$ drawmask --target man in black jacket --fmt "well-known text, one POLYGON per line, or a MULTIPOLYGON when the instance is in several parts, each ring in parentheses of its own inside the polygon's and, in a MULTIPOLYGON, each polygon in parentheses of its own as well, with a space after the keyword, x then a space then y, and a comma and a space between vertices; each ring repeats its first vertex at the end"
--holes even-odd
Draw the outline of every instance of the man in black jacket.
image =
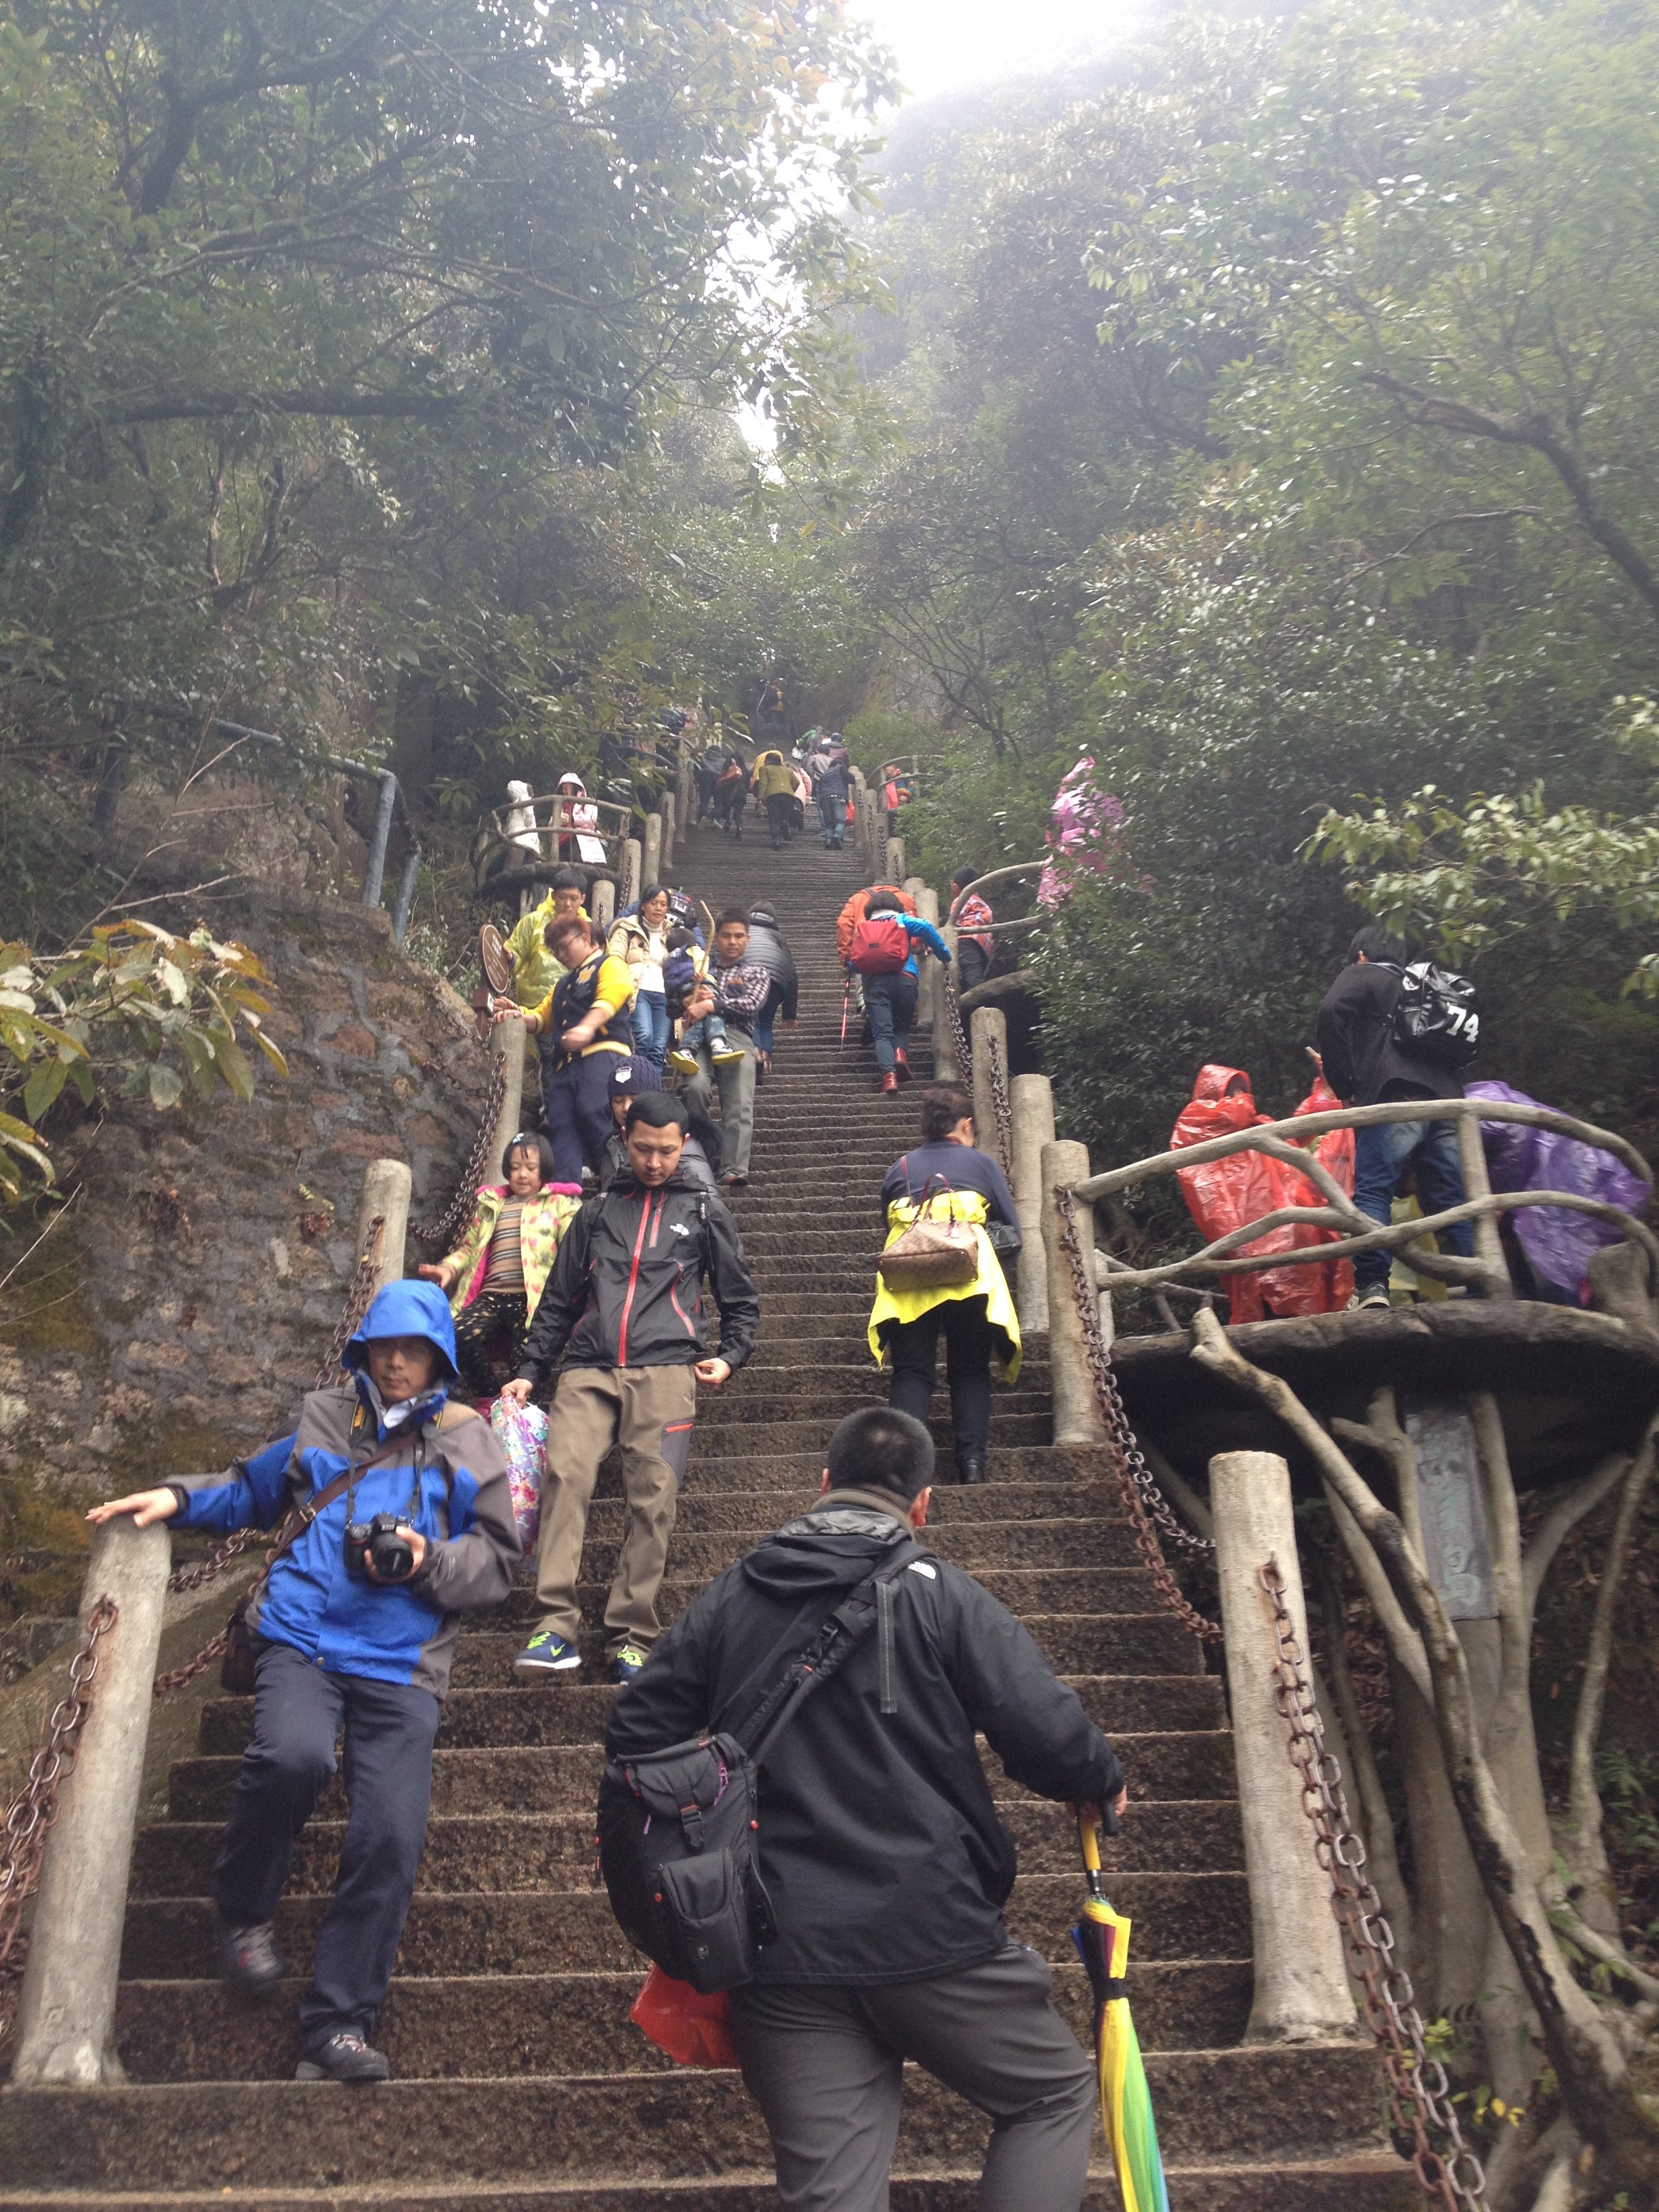
MULTIPOLYGON (((899 2121, 902 2062, 913 2058, 995 2121, 978 2199, 981 2212, 1076 2212, 1085 2185, 1096 2092, 1093 2069, 1052 2003, 1047 1962, 1007 1936, 1000 1912, 1015 1880, 1015 1849, 998 1820, 975 1739, 982 1731, 1012 1779, 1050 1798, 1096 1808, 1127 1799, 1119 1761, 1024 1628, 978 1582, 932 1553, 921 1553, 882 1589, 884 1620, 781 1737, 761 1769, 758 1860, 780 1931, 731 2002, 744 2077, 771 2131, 781 2203, 823 2212, 880 2212, 899 2121)), ((848 1416, 831 1438, 819 1501, 709 1584, 678 1620, 612 1712, 608 1754, 626 1760, 710 1729, 738 1729, 840 1601, 926 1523, 933 1453, 927 1429, 904 1413, 872 1406, 848 1416)))
POLYGON ((566 1360, 550 1411, 538 1565, 541 1624, 513 1664, 524 1680, 579 1668, 577 1581, 587 1512, 601 1463, 613 1444, 620 1443, 629 1519, 605 1610, 610 1680, 625 1682, 636 1675, 660 1629, 654 1612, 693 1428, 696 1383, 718 1388, 753 1352, 759 1306, 734 1223, 719 1197, 698 1188, 680 1170, 686 1114, 678 1099, 658 1091, 635 1099, 626 1115, 627 1171, 583 1206, 567 1231, 526 1339, 520 1375, 502 1394, 522 1404, 562 1353, 566 1360), (710 1280, 722 1323, 718 1353, 708 1356, 700 1338, 702 1279, 710 1280))
MULTIPOLYGON (((1316 1043, 1327 1084, 1346 1106, 1401 1100, 1462 1096, 1462 1085, 1455 1073, 1402 1046, 1395 1036, 1394 1018, 1408 957, 1407 946, 1371 925, 1356 933, 1348 960, 1315 1015, 1316 1043)), ((1408 1163, 1413 1167, 1419 1203, 1425 1216, 1463 1204, 1465 1191, 1455 1123, 1445 1121, 1396 1121, 1356 1130, 1355 1206, 1380 1224, 1389 1224, 1395 1188, 1408 1163)), ((1380 1249, 1355 1257, 1355 1306, 1387 1308, 1391 1255, 1380 1249)), ((1444 1233, 1451 1251, 1467 1257, 1473 1255, 1472 1231, 1466 1222, 1444 1233)))

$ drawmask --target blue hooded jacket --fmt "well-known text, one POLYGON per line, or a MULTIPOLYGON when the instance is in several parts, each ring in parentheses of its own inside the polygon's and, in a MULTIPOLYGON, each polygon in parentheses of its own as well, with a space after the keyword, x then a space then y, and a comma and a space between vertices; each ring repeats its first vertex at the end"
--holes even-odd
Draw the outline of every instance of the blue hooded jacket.
POLYGON ((343 1356, 350 1382, 307 1396, 295 1431, 224 1472, 173 1481, 181 1508, 174 1524, 227 1532, 249 1525, 272 1530, 346 1470, 401 1433, 406 1441, 318 1515, 275 1565, 250 1622, 258 1638, 290 1644, 325 1670, 445 1692, 459 1610, 497 1602, 507 1594, 520 1548, 504 1459, 489 1425, 447 1395, 456 1372, 453 1316, 442 1291, 425 1281, 397 1281, 380 1291, 343 1356), (428 1540, 422 1567, 408 1583, 386 1587, 346 1572, 343 1540, 348 1516, 365 1522, 379 1511, 398 1514, 428 1540), (392 1336, 423 1336, 438 1352, 447 1376, 406 1406, 386 1409, 365 1369, 368 1343, 392 1336))

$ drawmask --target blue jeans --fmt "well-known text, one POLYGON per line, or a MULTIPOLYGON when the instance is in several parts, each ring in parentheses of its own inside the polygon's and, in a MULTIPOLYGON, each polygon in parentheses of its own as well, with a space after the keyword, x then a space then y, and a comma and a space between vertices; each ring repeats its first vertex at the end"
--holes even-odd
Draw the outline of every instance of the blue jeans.
MULTIPOLYGON (((1360 1127, 1356 1133, 1354 1202, 1359 1210, 1381 1224, 1387 1224, 1397 1182, 1408 1160, 1414 1165, 1419 1205, 1426 1217, 1463 1203, 1465 1193, 1455 1122, 1449 1121, 1403 1121, 1360 1127)), ((1361 1294, 1387 1284, 1392 1264, 1391 1254, 1379 1250, 1358 1255, 1353 1263, 1357 1292, 1361 1294)), ((1473 1231, 1467 1221, 1443 1233, 1454 1254, 1473 1257, 1473 1231)))
POLYGON ((847 799, 845 794, 821 795, 818 801, 821 826, 827 844, 841 845, 845 835, 847 799))
POLYGON ((910 1028, 915 1010, 918 987, 916 975, 902 971, 863 977, 865 1005, 878 1066, 884 1074, 896 1066, 896 1049, 908 1050, 910 1028))
POLYGON ((782 987, 775 981, 769 986, 767 998, 755 1022, 752 1035, 757 1050, 770 1056, 774 1048, 774 1024, 783 998, 782 987))
POLYGON ((686 1024, 682 1033, 680 1048, 695 1055, 706 1046, 711 1047, 725 1038, 725 1025, 723 1018, 714 1012, 686 1024))
POLYGON ((664 992, 642 990, 637 992, 633 1014, 635 1053, 650 1062, 661 1073, 672 1030, 664 992))

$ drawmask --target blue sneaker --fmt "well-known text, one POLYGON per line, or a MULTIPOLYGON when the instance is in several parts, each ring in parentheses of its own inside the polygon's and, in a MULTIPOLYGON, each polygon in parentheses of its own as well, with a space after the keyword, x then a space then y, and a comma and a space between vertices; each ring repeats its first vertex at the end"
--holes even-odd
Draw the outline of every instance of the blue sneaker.
POLYGON ((647 1663, 649 1653, 646 1649, 629 1644, 622 1647, 612 1657, 607 1669, 607 1680, 624 1686, 636 1679, 647 1663))
POLYGON ((526 1680, 541 1674, 578 1669, 581 1663, 578 1644, 544 1630, 537 1632, 512 1662, 513 1673, 526 1680))

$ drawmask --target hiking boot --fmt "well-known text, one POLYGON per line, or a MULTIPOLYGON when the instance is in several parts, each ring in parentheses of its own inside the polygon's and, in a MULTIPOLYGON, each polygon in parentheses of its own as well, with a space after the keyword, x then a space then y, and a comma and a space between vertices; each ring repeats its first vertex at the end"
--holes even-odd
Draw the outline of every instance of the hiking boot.
POLYGON ((958 1484, 965 1486, 984 1485, 987 1480, 986 1453, 983 1449, 975 1449, 958 1448, 956 1454, 958 1484))
POLYGON ((879 1075, 876 1087, 879 1093, 896 1093, 900 1086, 896 1071, 889 1069, 879 1075))
POLYGON ((335 2033, 299 2061, 295 2079, 306 2081, 379 2082, 389 2078, 389 2062, 385 2053, 371 2047, 359 2033, 343 2031, 335 2033))
POLYGON ((217 1912, 219 1954, 222 1974, 228 1985, 246 1997, 268 1996, 280 1984, 285 1971, 284 1962, 276 1947, 273 1921, 236 1926, 217 1912))
POLYGON ((679 1047, 675 1047, 665 1054, 665 1066, 682 1074, 693 1077, 700 1072, 700 1064, 695 1054, 679 1047))
POLYGON ((542 1674, 578 1669, 581 1662, 578 1644, 548 1631, 538 1631, 511 1662, 514 1674, 522 1679, 531 1679, 542 1674))
POLYGON ((711 1045, 710 1056, 713 1064, 718 1066, 739 1062, 745 1057, 742 1048, 725 1038, 711 1045))
POLYGON ((722 1173, 719 1178, 720 1187, 725 1188, 746 1187, 748 1181, 746 1175, 732 1170, 722 1173))
POLYGON ((906 1049, 899 1048, 895 1048, 895 1071, 901 1084, 908 1084, 912 1079, 912 1073, 908 1066, 906 1049))
POLYGON ((647 1649, 629 1643, 612 1656, 606 1670, 607 1681, 624 1686, 636 1679, 645 1665, 649 1656, 647 1649))

